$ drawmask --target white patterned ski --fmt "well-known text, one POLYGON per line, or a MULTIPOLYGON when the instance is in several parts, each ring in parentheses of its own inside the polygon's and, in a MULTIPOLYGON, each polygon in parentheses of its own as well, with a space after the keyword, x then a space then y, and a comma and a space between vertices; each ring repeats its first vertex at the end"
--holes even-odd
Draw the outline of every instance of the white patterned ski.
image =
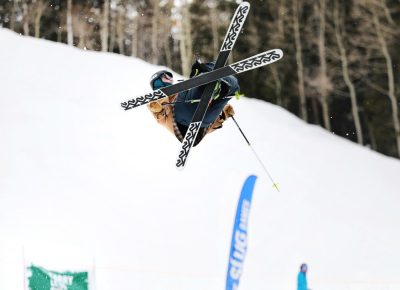
MULTIPOLYGON (((211 100, 216 83, 215 81, 208 84, 205 88, 200 99, 200 101, 193 116, 192 120, 188 127, 181 146, 176 163, 176 167, 179 169, 183 169, 186 163, 190 151, 193 146, 208 108, 210 100, 211 100)), ((238 37, 248 14, 250 9, 250 4, 247 2, 243 2, 237 8, 233 17, 222 45, 213 69, 215 70, 224 67, 238 37)))

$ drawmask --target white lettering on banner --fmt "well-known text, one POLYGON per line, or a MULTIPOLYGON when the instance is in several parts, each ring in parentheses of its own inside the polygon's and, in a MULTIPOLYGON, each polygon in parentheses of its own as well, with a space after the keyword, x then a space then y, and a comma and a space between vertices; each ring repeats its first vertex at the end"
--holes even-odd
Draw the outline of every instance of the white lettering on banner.
POLYGON ((72 285, 73 279, 73 277, 71 276, 55 274, 56 273, 49 273, 49 275, 51 279, 51 286, 50 290, 68 290, 68 286, 72 285))
POLYGON ((242 253, 245 253, 247 244, 247 236, 246 232, 243 232, 239 230, 236 230, 235 233, 235 246, 234 244, 235 251, 238 251, 242 253))
POLYGON ((239 280, 240 276, 241 276, 242 268, 242 263, 236 260, 232 259, 230 261, 232 266, 229 273, 230 277, 234 280, 239 280))
MULTIPOLYGON (((247 245, 247 229, 250 207, 250 201, 246 200, 243 200, 241 208, 239 229, 236 229, 234 236, 234 246, 233 244, 234 250, 232 256, 230 260, 231 266, 229 274, 233 280, 239 280, 242 273, 243 266, 243 262, 245 257, 247 245)), ((233 289, 237 289, 237 284, 235 283, 233 289)))
POLYGON ((247 231, 248 220, 249 216, 250 206, 250 201, 244 199, 242 204, 240 216, 240 224, 239 226, 241 230, 246 231, 247 231))
POLYGON ((247 236, 245 232, 241 232, 240 230, 236 230, 235 233, 234 251, 230 260, 232 266, 231 268, 230 275, 234 280, 238 280, 240 277, 242 269, 243 262, 245 255, 246 250, 247 236))

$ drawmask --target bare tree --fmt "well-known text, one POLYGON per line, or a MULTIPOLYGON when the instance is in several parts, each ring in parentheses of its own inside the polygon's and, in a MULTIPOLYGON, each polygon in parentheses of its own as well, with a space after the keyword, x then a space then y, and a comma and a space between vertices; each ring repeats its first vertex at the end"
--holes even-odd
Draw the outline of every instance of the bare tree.
POLYGON ((109 41, 108 48, 109 52, 113 52, 114 50, 116 39, 117 13, 115 10, 115 7, 112 7, 112 9, 110 9, 110 18, 109 25, 110 23, 109 32, 109 41))
MULTIPOLYGON (((381 22, 377 13, 377 7, 374 3, 370 3, 370 9, 376 34, 379 42, 381 51, 385 59, 388 82, 388 95, 390 102, 392 110, 392 118, 395 132, 397 148, 397 153, 400 158, 400 125, 398 113, 398 106, 396 97, 395 92, 395 85, 393 67, 392 62, 392 58, 389 52, 387 41, 383 30, 381 22)), ((377 2, 382 4, 382 1, 377 2)))
POLYGON ((107 52, 108 51, 108 47, 109 27, 109 22, 110 0, 104 0, 103 11, 101 23, 101 31, 100 35, 101 39, 101 49, 103 52, 107 52))
POLYGON ((157 64, 158 60, 158 41, 159 23, 160 13, 159 0, 152 0, 153 13, 152 20, 151 42, 152 53, 151 54, 151 61, 153 64, 157 64))
POLYGON ((19 2, 18 0, 14 0, 11 9, 10 25, 10 29, 14 31, 16 30, 15 25, 16 19, 16 15, 18 8, 18 2, 19 2))
POLYGON ((180 44, 181 62, 183 75, 190 75, 190 64, 192 60, 193 56, 192 50, 191 27, 191 22, 189 10, 189 5, 184 1, 182 8, 182 19, 181 23, 180 44))
POLYGON ((173 65, 172 61, 173 53, 170 46, 171 46, 171 32, 172 28, 171 11, 174 4, 172 0, 170 0, 165 2, 165 4, 162 8, 161 12, 162 12, 163 17, 160 17, 161 31, 163 36, 162 37, 162 46, 165 57, 166 66, 168 67, 172 67, 173 65))
POLYGON ((80 19, 79 15, 73 14, 73 20, 72 20, 74 24, 73 28, 74 32, 73 35, 74 35, 78 38, 77 47, 82 49, 86 49, 87 45, 86 46, 87 40, 87 38, 90 37, 88 32, 87 25, 82 19, 80 19))
POLYGON ((218 26, 218 17, 217 13, 216 4, 213 2, 209 2, 210 12, 211 28, 212 32, 213 48, 213 55, 218 55, 219 49, 219 45, 218 26))
MULTIPOLYGON (((163 47, 165 55, 166 66, 168 67, 172 67, 172 52, 170 46, 170 41, 169 32, 164 32, 163 35, 164 35, 163 40, 163 47)), ((169 19, 163 19, 163 25, 165 28, 169 28, 170 26, 169 19)))
POLYGON ((67 22, 67 41, 68 45, 73 46, 73 32, 72 15, 72 0, 67 0, 67 18, 66 16, 67 22))
POLYGON ((117 41, 120 55, 121 54, 125 54, 125 44, 124 46, 125 40, 125 24, 126 10, 124 6, 125 5, 120 5, 117 10, 117 29, 116 27, 117 35, 117 41))
POLYGON ((323 118, 324 126, 328 131, 331 131, 328 100, 328 92, 332 89, 332 85, 328 76, 327 70, 326 51, 325 47, 326 45, 325 41, 326 23, 325 15, 326 11, 326 4, 325 0, 319 0, 319 6, 315 5, 316 10, 319 17, 319 30, 317 44, 318 42, 319 62, 320 64, 319 69, 319 73, 317 79, 317 89, 320 95, 320 100, 322 108, 322 114, 323 118))
POLYGON ((149 45, 149 39, 148 41, 149 35, 150 35, 148 27, 151 27, 151 23, 148 22, 150 21, 149 17, 143 17, 144 13, 144 11, 140 5, 137 9, 138 14, 137 19, 137 32, 135 38, 136 42, 136 46, 134 49, 136 52, 136 57, 144 59, 147 59, 147 55, 146 53, 150 50, 148 49, 149 45))
MULTIPOLYGON (((285 26, 286 20, 287 9, 285 6, 285 0, 280 0, 275 3, 274 9, 276 9, 276 20, 270 24, 271 28, 267 28, 270 34, 270 41, 272 47, 281 47, 284 43, 285 26)), ((276 97, 276 101, 279 106, 285 106, 282 96, 282 83, 279 72, 280 65, 277 63, 273 66, 269 66, 272 75, 273 85, 276 97)))
POLYGON ((29 26, 30 18, 29 9, 28 5, 26 1, 24 1, 22 5, 23 9, 23 27, 24 35, 28 36, 29 34, 29 26))
POLYGON ((37 38, 41 37, 40 36, 41 23, 41 19, 46 8, 46 3, 41 0, 33 0, 33 2, 35 9, 35 14, 34 23, 35 31, 34 36, 37 38))
POLYGON ((131 22, 131 30, 132 35, 131 40, 131 56, 136 57, 138 56, 138 27, 139 17, 136 15, 134 15, 134 17, 131 22))
POLYGON ((82 49, 94 50, 96 46, 95 43, 95 36, 94 38, 95 33, 94 28, 95 30, 95 18, 99 13, 97 9, 91 9, 91 7, 82 3, 75 3, 72 9, 72 17, 73 29, 72 33, 76 41, 77 40, 76 46, 82 49))
POLYGON ((293 24, 295 44, 296 54, 297 71, 298 79, 298 86, 300 101, 300 114, 301 118, 307 122, 308 120, 305 91, 304 84, 304 73, 302 57, 302 48, 300 36, 299 13, 298 4, 299 6, 299 0, 292 0, 293 18, 293 24))
POLYGON ((343 78, 348 89, 350 93, 351 102, 352 110, 352 114, 356 130, 357 140, 358 144, 363 144, 363 134, 359 115, 359 111, 357 99, 356 92, 354 84, 351 79, 349 71, 347 52, 344 44, 343 37, 344 32, 343 25, 343 20, 341 20, 339 8, 339 0, 335 0, 334 3, 333 17, 334 21, 334 28, 335 35, 339 50, 342 67, 343 78))

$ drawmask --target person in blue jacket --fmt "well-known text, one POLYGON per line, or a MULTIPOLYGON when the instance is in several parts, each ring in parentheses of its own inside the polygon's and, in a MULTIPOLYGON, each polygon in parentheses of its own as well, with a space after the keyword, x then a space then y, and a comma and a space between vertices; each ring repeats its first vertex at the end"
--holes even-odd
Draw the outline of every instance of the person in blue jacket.
POLYGON ((297 290, 309 290, 311 289, 308 289, 307 280, 306 273, 307 275, 308 268, 307 264, 303 263, 300 267, 300 272, 298 273, 297 286, 297 290))

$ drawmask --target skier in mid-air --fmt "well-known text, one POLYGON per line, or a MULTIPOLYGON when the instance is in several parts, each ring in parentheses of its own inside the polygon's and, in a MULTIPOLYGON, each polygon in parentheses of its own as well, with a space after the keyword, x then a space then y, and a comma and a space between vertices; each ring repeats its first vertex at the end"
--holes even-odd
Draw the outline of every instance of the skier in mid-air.
MULTIPOLYGON (((120 103, 123 110, 129 110, 146 104, 158 123, 167 128, 182 144, 175 165, 177 169, 181 170, 185 167, 191 148, 196 145, 208 134, 222 127, 224 121, 231 117, 250 147, 249 142, 233 116, 235 114, 232 106, 227 103, 231 98, 239 93, 239 85, 234 75, 274 63, 284 57, 281 49, 269 50, 228 65, 227 61, 238 37, 241 32, 250 8, 250 2, 243 1, 237 8, 233 16, 215 62, 203 64, 197 60, 192 67, 192 72, 189 79, 173 85, 173 74, 168 71, 159 71, 152 76, 150 83, 153 91, 120 103)), ((262 163, 259 159, 270 179, 274 182, 262 163)))
MULTIPOLYGON (((206 86, 204 85, 184 92, 166 97, 150 103, 147 106, 157 121, 175 135, 178 140, 182 142, 190 124, 204 90, 206 86)), ((205 135, 221 128, 223 123, 230 117, 234 116, 235 113, 233 107, 227 102, 240 91, 237 79, 233 76, 229 76, 218 81, 215 87, 212 98, 198 134, 194 143, 194 147, 203 139, 205 135)), ((159 89, 173 84, 173 74, 166 70, 160 70, 151 77, 150 84, 153 90, 159 89)), ((215 62, 206 63, 202 63, 196 60, 192 67, 191 78, 212 70, 214 66, 215 62)))

